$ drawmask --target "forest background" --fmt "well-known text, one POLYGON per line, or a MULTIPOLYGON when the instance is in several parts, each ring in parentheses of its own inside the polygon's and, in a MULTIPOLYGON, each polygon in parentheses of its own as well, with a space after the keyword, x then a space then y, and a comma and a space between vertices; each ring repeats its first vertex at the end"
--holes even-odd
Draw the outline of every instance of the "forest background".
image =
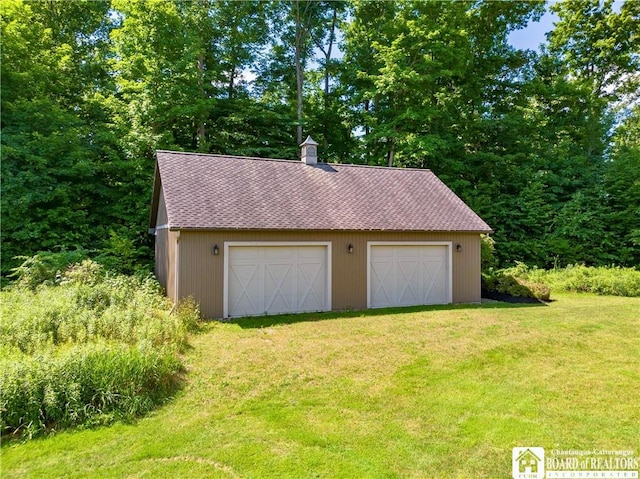
POLYGON ((153 238, 147 233, 156 148, 276 158, 297 159, 299 143, 310 133, 319 143, 322 161, 431 169, 493 227, 498 267, 520 261, 532 266, 551 267, 583 262, 588 265, 640 266, 640 2, 576 0, 555 3, 471 1, 317 1, 109 0, 41 1, 3 0, 0 4, 2 34, 1 69, 2 276, 22 262, 15 257, 43 251, 87 250, 103 258, 107 265, 126 273, 151 265, 153 238), (539 51, 515 49, 508 41, 509 34, 540 18, 550 8, 559 18, 539 51))

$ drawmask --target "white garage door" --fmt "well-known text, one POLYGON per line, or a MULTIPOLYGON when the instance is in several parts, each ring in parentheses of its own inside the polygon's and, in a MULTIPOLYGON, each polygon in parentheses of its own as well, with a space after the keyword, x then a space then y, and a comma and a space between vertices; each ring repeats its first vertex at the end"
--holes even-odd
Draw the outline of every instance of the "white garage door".
POLYGON ((224 316, 244 316, 330 310, 329 263, 329 244, 289 244, 269 245, 253 243, 249 245, 229 244, 225 256, 225 297, 224 316))
POLYGON ((432 304, 443 304, 452 302, 451 286, 450 244, 379 244, 369 243, 368 295, 368 306, 372 308, 432 304))

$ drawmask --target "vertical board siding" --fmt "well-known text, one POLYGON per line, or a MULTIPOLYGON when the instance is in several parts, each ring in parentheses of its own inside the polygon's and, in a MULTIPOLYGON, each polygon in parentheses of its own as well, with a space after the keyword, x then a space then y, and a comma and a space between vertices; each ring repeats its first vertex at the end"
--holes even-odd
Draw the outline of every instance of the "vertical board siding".
POLYGON ((169 231, 165 229, 156 231, 155 236, 155 274, 158 281, 165 290, 167 290, 167 279, 170 268, 168 261, 168 239, 169 231))
MULTIPOLYGON (((175 265, 176 257, 176 246, 177 232, 171 231, 165 228, 156 229, 155 236, 155 256, 156 260, 155 267, 155 274, 160 284, 165 290, 168 297, 174 300, 176 299, 175 284, 175 277, 176 269, 175 265)), ((156 226, 163 226, 167 224, 168 220, 166 206, 162 189, 160 195, 158 211, 156 221, 156 226)))
POLYGON ((177 249, 178 233, 169 230, 167 240, 167 263, 169 266, 167 277, 167 283, 165 287, 167 292, 167 296, 175 301, 178 299, 175 288, 176 284, 176 271, 177 249))
POLYGON ((156 221, 156 226, 166 225, 168 222, 168 218, 164 196, 163 190, 160 187, 160 194, 158 207, 158 211, 156 221))
MULTIPOLYGON (((404 232, 307 232, 285 231, 245 231, 239 232, 211 231, 180 231, 179 241, 178 276, 180 282, 179 289, 181 297, 192 296, 199 302, 202 314, 209 318, 220 318, 223 312, 224 241, 330 241, 332 246, 331 310, 363 309, 367 307, 367 241, 452 241, 452 303, 480 302, 480 235, 476 233, 426 233, 404 232), (213 247, 218 244, 219 254, 213 255, 213 247), (347 253, 348 244, 353 244, 353 253, 347 253), (462 252, 456 252, 456 244, 461 244, 462 252)), ((173 300, 171 282, 176 280, 170 270, 167 275, 167 293, 173 300)), ((169 270, 177 263, 168 259, 169 270)))
POLYGON ((176 299, 175 284, 175 277, 176 245, 177 233, 166 229, 156 230, 155 243, 155 252, 156 256, 155 273, 159 283, 165 290, 168 297, 174 300, 176 299))

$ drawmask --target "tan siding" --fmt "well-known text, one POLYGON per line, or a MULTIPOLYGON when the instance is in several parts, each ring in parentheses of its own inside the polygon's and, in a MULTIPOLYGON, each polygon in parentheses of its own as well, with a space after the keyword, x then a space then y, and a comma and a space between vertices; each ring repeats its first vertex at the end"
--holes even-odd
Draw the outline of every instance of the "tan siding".
POLYGON ((453 303, 480 301, 480 235, 472 233, 332 232, 206 232, 182 231, 179 238, 179 290, 181 297, 192 296, 199 302, 203 316, 214 318, 222 316, 223 301, 224 241, 332 241, 332 310, 363 309, 367 304, 367 241, 449 241, 453 243, 452 261, 453 261, 453 303), (215 256, 211 253, 214 244, 218 245, 220 254, 215 256), (350 242, 355 248, 352 254, 347 253, 347 246, 350 242), (457 253, 454 246, 459 243, 463 250, 457 253))
POLYGON ((155 237, 155 257, 156 261, 155 268, 155 274, 160 284, 165 288, 168 297, 175 299, 175 273, 176 243, 177 233, 169 231, 166 227, 167 221, 167 212, 163 194, 161 189, 158 210, 156 222, 156 226, 165 226, 156 230, 155 237))
POLYGON ((160 230, 156 232, 155 239, 155 275, 159 282, 167 290, 167 278, 170 266, 168 260, 168 238, 169 230, 160 230))
POLYGON ((165 200, 163 190, 164 189, 160 188, 160 195, 158 207, 158 211, 156 223, 156 226, 166 225, 168 222, 168 218, 165 200))
POLYGON ((178 233, 176 232, 168 231, 167 250, 167 261, 168 267, 166 288, 168 297, 174 300, 177 300, 176 288, 176 265, 177 249, 178 233))
POLYGON ((155 241, 155 256, 156 260, 155 267, 155 274, 159 282, 165 289, 168 297, 175 300, 176 296, 175 291, 175 270, 176 248, 176 242, 177 232, 171 232, 167 229, 161 229, 156 232, 155 241))

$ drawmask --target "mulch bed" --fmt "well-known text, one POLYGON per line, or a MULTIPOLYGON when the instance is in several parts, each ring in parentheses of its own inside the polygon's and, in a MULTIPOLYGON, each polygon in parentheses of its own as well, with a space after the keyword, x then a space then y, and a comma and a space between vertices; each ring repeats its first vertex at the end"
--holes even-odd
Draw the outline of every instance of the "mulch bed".
POLYGON ((532 303, 545 304, 545 302, 541 300, 535 298, 519 297, 513 296, 503 293, 492 291, 482 290, 482 298, 486 298, 503 302, 512 303, 532 303))

